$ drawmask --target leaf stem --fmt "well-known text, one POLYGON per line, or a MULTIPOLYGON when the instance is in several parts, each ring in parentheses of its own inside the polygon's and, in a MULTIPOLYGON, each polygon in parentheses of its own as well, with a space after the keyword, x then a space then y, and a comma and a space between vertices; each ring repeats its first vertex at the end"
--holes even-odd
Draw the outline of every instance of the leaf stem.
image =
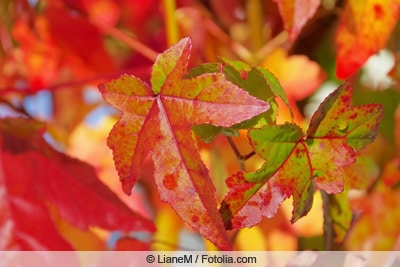
POLYGON ((233 137, 227 136, 226 137, 237 159, 239 163, 239 166, 240 170, 244 171, 245 170, 244 161, 242 160, 242 156, 232 138, 233 137))
POLYGON ((176 4, 175 0, 163 0, 165 15, 166 34, 167 36, 167 45, 169 46, 176 43, 179 39, 178 27, 176 17, 176 4))
POLYGON ((227 136, 226 137, 238 161, 240 170, 245 171, 245 166, 244 164, 246 160, 247 160, 256 154, 255 151, 251 151, 251 152, 245 155, 242 155, 238 149, 232 138, 233 137, 227 136))
POLYGON ((251 151, 251 152, 243 156, 242 157, 243 160, 247 160, 254 156, 255 154, 256 156, 256 152, 255 151, 251 151))

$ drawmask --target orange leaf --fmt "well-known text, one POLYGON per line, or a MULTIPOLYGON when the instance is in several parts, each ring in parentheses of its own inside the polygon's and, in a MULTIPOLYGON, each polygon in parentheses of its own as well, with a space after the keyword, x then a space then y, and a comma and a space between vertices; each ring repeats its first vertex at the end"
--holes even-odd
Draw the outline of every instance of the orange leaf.
POLYGON ((377 52, 384 47, 399 18, 400 10, 400 5, 398 0, 367 0, 363 1, 353 0, 349 0, 346 5, 341 15, 340 22, 336 38, 337 51, 336 64, 336 74, 339 79, 345 79, 352 75, 359 70, 369 57, 377 52))

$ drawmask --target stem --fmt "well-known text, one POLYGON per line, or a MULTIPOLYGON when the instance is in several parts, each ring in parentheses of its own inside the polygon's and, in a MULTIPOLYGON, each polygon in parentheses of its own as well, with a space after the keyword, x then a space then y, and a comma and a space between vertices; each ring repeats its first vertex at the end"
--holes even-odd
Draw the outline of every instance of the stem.
POLYGON ((19 89, 11 87, 0 88, 0 96, 12 93, 25 95, 34 94, 40 91, 46 90, 53 91, 67 87, 72 87, 89 83, 94 83, 102 80, 115 78, 123 74, 133 73, 137 76, 146 76, 151 68, 150 66, 148 67, 136 67, 138 68, 120 70, 109 74, 96 75, 85 79, 68 81, 60 83, 53 85, 49 85, 45 87, 41 88, 37 88, 33 89, 28 87, 26 88, 19 88, 19 89))
POLYGON ((334 241, 333 221, 330 215, 330 198, 328 194, 322 190, 320 190, 321 195, 323 203, 323 215, 324 221, 323 225, 324 241, 324 247, 326 251, 330 251, 334 249, 335 246, 334 241))
POLYGON ((31 118, 33 117, 22 107, 17 107, 12 104, 12 103, 4 99, 0 99, 0 104, 3 104, 7 106, 11 109, 18 113, 19 113, 26 116, 26 117, 31 118))
POLYGON ((157 52, 156 52, 147 46, 143 44, 137 40, 129 36, 122 31, 114 27, 112 27, 97 20, 91 19, 90 22, 103 32, 106 33, 123 42, 137 52, 141 54, 147 58, 152 61, 155 61, 157 56, 157 52))
POLYGON ((239 163, 240 170, 245 171, 245 167, 244 164, 246 160, 247 160, 256 154, 255 151, 251 151, 251 152, 245 155, 242 155, 238 149, 232 138, 233 137, 227 136, 226 137, 237 159, 239 163))
POLYGON ((286 31, 282 31, 272 39, 269 41, 262 47, 257 51, 256 56, 256 57, 258 60, 263 59, 277 48, 283 44, 288 40, 288 35, 286 31))
POLYGON ((232 51, 242 60, 246 62, 254 62, 253 55, 246 47, 241 44, 237 42, 232 41, 229 35, 224 32, 216 23, 209 18, 205 18, 204 23, 205 28, 208 32, 209 33, 223 44, 224 44, 231 47, 232 51))
POLYGON ((262 12, 262 5, 260 0, 248 0, 246 5, 246 9, 249 29, 250 31, 250 35, 253 51, 258 51, 261 47, 263 42, 262 37, 262 26, 263 24, 262 19, 263 21, 262 12))
POLYGON ((247 160, 254 156, 255 154, 256 156, 256 152, 255 151, 251 151, 251 152, 243 156, 242 155, 243 160, 247 160))
POLYGON ((177 21, 175 16, 176 10, 176 4, 175 0, 163 0, 164 6, 165 16, 165 20, 167 39, 167 45, 169 46, 177 42, 178 42, 179 38, 177 21))
POLYGON ((232 138, 233 137, 228 136, 226 137, 231 147, 234 152, 235 156, 236 156, 239 163, 239 166, 240 170, 244 171, 245 169, 244 162, 242 158, 242 156, 232 138))

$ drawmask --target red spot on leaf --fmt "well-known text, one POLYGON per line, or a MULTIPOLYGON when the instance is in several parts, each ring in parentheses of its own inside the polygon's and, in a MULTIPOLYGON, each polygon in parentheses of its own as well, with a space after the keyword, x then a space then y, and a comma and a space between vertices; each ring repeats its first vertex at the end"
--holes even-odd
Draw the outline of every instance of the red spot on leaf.
POLYGON ((171 174, 169 174, 165 176, 163 180, 163 185, 169 190, 174 190, 177 186, 177 181, 175 175, 171 174))
POLYGON ((354 119, 358 117, 358 113, 355 113, 351 115, 350 118, 350 119, 354 119))
POLYGON ((199 217, 195 215, 191 217, 193 218, 191 219, 193 223, 198 223, 199 221, 199 217))
POLYGON ((375 17, 375 19, 379 20, 383 18, 384 18, 385 14, 384 10, 382 6, 378 4, 376 4, 373 6, 375 17))
POLYGON ((246 80, 248 76, 248 72, 247 71, 243 71, 240 73, 243 80, 246 80))

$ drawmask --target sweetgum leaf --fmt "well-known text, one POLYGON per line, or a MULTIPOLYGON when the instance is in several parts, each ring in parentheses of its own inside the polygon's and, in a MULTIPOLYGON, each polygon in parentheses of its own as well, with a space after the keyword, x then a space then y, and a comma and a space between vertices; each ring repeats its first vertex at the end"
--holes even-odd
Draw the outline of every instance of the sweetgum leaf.
POLYGON ((336 73, 339 79, 345 79, 357 72, 367 60, 372 55, 376 53, 385 46, 400 16, 400 4, 398 0, 366 0, 361 2, 356 0, 348 0, 340 17, 340 21, 335 41, 337 47, 336 66, 336 73))
POLYGON ((378 132, 378 127, 383 115, 383 109, 382 105, 374 104, 368 104, 360 106, 351 107, 351 86, 347 83, 345 83, 327 97, 319 107, 317 111, 313 115, 307 133, 308 137, 318 138, 322 137, 339 138, 343 138, 347 144, 357 151, 363 148, 374 140, 378 132))
POLYGON ((56 209, 60 216, 74 226, 87 231, 89 227, 94 226, 109 230, 115 230, 132 231, 137 230, 154 231, 155 227, 151 221, 143 218, 132 211, 111 191, 99 181, 93 168, 85 163, 69 157, 55 150, 47 144, 43 137, 43 124, 27 119, 14 119, 10 118, 0 120, 0 147, 1 151, 0 164, 0 189, 2 201, 0 207, 0 232, 2 237, 0 243, 0 249, 47 250, 72 250, 71 245, 59 234, 52 217, 52 208, 56 209))
MULTIPOLYGON (((220 209, 226 229, 250 227, 260 222, 263 216, 270 218, 275 214, 282 201, 291 196, 293 197, 293 208, 292 223, 307 214, 312 205, 314 186, 330 194, 336 194, 342 192, 344 188, 344 176, 353 179, 346 168, 356 161, 356 151, 364 147, 374 139, 377 134, 377 129, 383 114, 382 106, 373 104, 351 107, 351 87, 347 84, 343 84, 324 100, 312 118, 306 135, 296 124, 273 125, 250 130, 248 136, 255 152, 265 159, 264 165, 256 171, 251 173, 240 173, 228 178, 226 182, 229 190, 223 201, 220 209)), ((343 217, 345 221, 349 217, 343 217)))
POLYGON ((159 55, 154 65, 151 80, 151 88, 144 82, 133 76, 124 75, 115 80, 99 85, 100 90, 105 100, 121 111, 122 116, 112 130, 108 139, 108 145, 113 151, 114 159, 125 193, 130 194, 132 188, 141 174, 144 160, 149 154, 154 163, 155 171, 154 175, 161 200, 169 203, 183 220, 205 237, 222 249, 229 249, 230 245, 217 207, 214 186, 208 174, 208 170, 201 159, 192 137, 191 126, 202 124, 212 124, 217 126, 228 127, 267 111, 270 105, 250 95, 226 79, 224 73, 207 73, 193 77, 187 76, 187 67, 191 49, 191 41, 187 37, 159 55))
POLYGON ((247 129, 253 127, 260 127, 267 124, 274 124, 276 120, 278 106, 275 98, 280 97, 289 108, 289 102, 283 90, 275 76, 269 71, 259 66, 251 66, 243 62, 222 58, 224 65, 222 66, 215 63, 209 63, 198 66, 190 70, 189 77, 194 77, 201 74, 219 72, 223 71, 226 77, 226 79, 243 89, 249 92, 249 94, 267 102, 270 104, 270 109, 263 113, 248 120, 232 126, 228 128, 224 127, 218 127, 211 125, 198 125, 193 127, 194 132, 201 137, 203 141, 208 142, 212 141, 216 136, 220 134, 228 136, 238 136, 238 129, 247 129))

